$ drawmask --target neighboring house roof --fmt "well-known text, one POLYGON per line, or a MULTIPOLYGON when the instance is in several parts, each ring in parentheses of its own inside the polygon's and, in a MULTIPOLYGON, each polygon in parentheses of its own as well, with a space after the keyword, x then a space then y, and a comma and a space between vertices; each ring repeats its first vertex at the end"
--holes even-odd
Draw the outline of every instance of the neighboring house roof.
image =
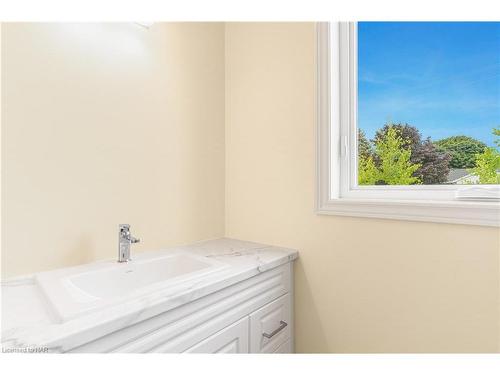
POLYGON ((470 174, 467 169, 459 168, 455 168, 457 169, 450 169, 447 179, 448 184, 449 183, 452 183, 465 177, 470 175, 470 174))
MULTIPOLYGON (((476 174, 469 173, 467 169, 458 168, 456 169, 450 169, 447 179, 446 183, 451 184, 462 184, 479 183, 479 176, 475 175, 476 174)), ((497 169, 497 175, 500 175, 500 169, 497 169)))

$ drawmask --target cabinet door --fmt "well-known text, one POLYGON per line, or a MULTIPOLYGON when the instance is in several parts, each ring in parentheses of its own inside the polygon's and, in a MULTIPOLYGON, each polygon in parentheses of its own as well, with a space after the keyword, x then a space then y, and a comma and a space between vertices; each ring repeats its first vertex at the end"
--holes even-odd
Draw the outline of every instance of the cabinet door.
POLYGON ((291 328, 291 316, 290 297, 288 293, 283 296, 268 304, 250 315, 250 353, 271 353, 275 351, 290 338, 291 328))
POLYGON ((249 339, 248 335, 249 325, 249 318, 245 317, 211 336, 187 350, 186 353, 248 353, 249 345, 249 339))
POLYGON ((288 339, 285 343, 281 344, 274 352, 274 353, 279 354, 283 354, 290 353, 292 352, 291 345, 291 339, 288 339))

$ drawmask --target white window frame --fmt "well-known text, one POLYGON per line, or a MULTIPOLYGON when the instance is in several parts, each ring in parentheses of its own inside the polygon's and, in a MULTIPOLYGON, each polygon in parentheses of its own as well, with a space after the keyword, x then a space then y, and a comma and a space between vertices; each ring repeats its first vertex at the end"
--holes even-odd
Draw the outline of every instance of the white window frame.
POLYGON ((500 202, 488 198, 495 197, 500 190, 498 185, 489 186, 481 185, 421 185, 399 186, 357 186, 357 128, 356 124, 357 106, 357 23, 317 23, 317 187, 317 213, 326 214, 451 223, 493 226, 500 226, 500 202), (475 200, 465 200, 460 197, 472 191, 476 192, 475 200))

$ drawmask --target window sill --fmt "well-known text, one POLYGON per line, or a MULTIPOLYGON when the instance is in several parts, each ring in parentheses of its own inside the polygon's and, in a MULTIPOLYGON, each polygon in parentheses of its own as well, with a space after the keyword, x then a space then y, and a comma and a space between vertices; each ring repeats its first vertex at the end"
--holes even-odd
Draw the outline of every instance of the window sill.
POLYGON ((500 204, 496 202, 475 202, 453 201, 420 201, 377 199, 356 199, 338 198, 319 203, 316 212, 320 214, 389 219, 417 221, 460 224, 476 225, 500 227, 500 204))

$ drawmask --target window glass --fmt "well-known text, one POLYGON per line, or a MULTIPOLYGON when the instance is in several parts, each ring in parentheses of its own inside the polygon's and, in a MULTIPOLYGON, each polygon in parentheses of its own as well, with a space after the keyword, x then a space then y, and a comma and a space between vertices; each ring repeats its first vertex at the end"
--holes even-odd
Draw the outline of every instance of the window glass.
POLYGON ((357 75, 358 87, 357 110, 358 140, 358 185, 500 184, 500 22, 359 22, 357 33, 358 58, 357 75))

